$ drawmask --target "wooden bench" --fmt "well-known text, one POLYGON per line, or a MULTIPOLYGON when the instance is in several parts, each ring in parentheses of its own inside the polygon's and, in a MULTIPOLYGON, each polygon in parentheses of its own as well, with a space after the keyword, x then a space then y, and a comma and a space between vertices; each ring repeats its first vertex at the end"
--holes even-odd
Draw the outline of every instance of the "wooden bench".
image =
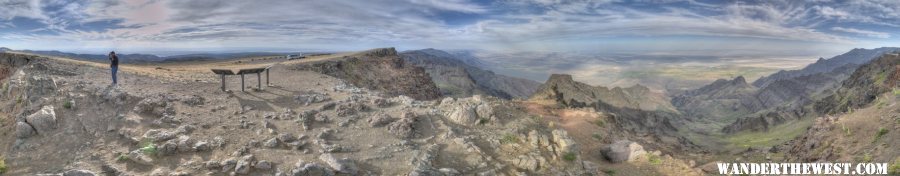
POLYGON ((245 90, 245 83, 244 74, 257 74, 258 86, 257 88, 261 90, 261 74, 264 70, 266 73, 266 79, 267 87, 269 84, 269 71, 272 66, 268 66, 263 68, 258 68, 240 69, 236 74, 232 70, 224 69, 212 69, 210 70, 216 74, 221 75, 221 87, 222 91, 226 91, 225 80, 226 75, 241 75, 241 91, 244 92, 245 90))

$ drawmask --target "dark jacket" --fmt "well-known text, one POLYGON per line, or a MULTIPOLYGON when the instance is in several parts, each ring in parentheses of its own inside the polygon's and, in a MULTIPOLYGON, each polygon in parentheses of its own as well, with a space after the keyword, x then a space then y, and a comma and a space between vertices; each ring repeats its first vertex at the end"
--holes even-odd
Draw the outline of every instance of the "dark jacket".
POLYGON ((110 56, 111 65, 109 66, 113 67, 117 67, 119 62, 119 60, 117 56, 115 55, 111 55, 113 56, 110 56))

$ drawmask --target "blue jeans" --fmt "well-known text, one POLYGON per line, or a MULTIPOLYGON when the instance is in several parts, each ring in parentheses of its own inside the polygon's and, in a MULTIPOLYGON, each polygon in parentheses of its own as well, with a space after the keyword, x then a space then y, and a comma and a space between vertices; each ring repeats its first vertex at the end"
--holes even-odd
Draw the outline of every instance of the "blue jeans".
POLYGON ((117 72, 118 68, 117 66, 113 66, 112 68, 111 66, 112 83, 113 84, 117 84, 117 72))

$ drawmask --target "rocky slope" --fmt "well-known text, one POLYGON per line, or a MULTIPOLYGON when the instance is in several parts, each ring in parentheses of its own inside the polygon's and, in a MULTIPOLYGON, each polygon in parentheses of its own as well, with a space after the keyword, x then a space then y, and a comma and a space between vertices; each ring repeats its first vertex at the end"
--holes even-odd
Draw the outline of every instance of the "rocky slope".
POLYGON ((394 48, 383 48, 381 49, 374 49, 350 56, 346 56, 338 60, 331 60, 318 62, 311 64, 298 65, 295 69, 300 70, 309 70, 336 77, 345 80, 355 86, 361 87, 382 92, 389 96, 405 95, 420 100, 432 100, 441 97, 440 91, 428 75, 423 68, 412 65, 404 61, 398 54, 394 48))
POLYGON ((858 86, 875 85, 875 80, 866 80, 867 76, 873 79, 880 75, 859 75, 863 74, 881 74, 885 70, 872 71, 874 66, 880 64, 892 65, 888 60, 884 60, 885 56, 892 56, 892 54, 886 54, 862 66, 848 65, 834 69, 830 72, 820 73, 776 81, 760 91, 757 96, 761 103, 769 105, 769 109, 742 118, 723 128, 723 132, 732 133, 743 131, 764 131, 776 125, 806 117, 813 117, 827 113, 837 113, 841 108, 845 110, 849 107, 857 107, 861 104, 867 104, 874 95, 889 91, 889 88, 868 87, 863 90, 856 90, 858 86))
POLYGON ((718 81, 702 88, 677 95, 673 99, 673 104, 690 117, 713 117, 709 119, 716 123, 725 123, 720 131, 727 133, 734 133, 742 131, 764 131, 774 126, 804 117, 811 111, 807 106, 815 100, 829 95, 840 86, 841 81, 848 78, 859 65, 875 58, 875 54, 893 51, 900 48, 879 48, 870 50, 864 49, 855 49, 847 53, 828 59, 822 59, 800 70, 784 71, 762 78, 754 82, 755 86, 739 84, 734 87, 723 87, 724 81, 718 81))
MULTIPOLYGON (((180 65, 176 68, 165 70, 125 64, 121 66, 119 86, 109 86, 108 71, 105 64, 54 58, 1 54, 0 58, 14 62, 2 62, 11 75, 2 79, 4 90, 0 98, 0 155, 7 165, 9 175, 67 174, 138 175, 518 175, 599 175, 602 168, 619 167, 634 169, 630 164, 602 167, 599 153, 581 151, 582 138, 575 139, 564 129, 530 113, 518 102, 489 97, 447 98, 441 100, 421 101, 403 95, 393 96, 385 91, 354 87, 338 77, 357 78, 355 73, 341 72, 331 76, 318 72, 322 70, 296 68, 322 68, 322 63, 338 68, 355 67, 375 76, 395 76, 396 72, 409 72, 409 67, 389 67, 378 64, 397 60, 388 48, 340 56, 286 62, 272 66, 272 86, 246 92, 219 91, 219 77, 208 73, 208 66, 233 64, 225 62, 193 66, 180 65), (188 81, 165 76, 164 72, 192 78, 188 81), (359 68, 361 62, 386 69, 359 68), (386 61, 358 61, 387 57, 386 61)), ((629 143, 630 151, 613 147, 606 153, 611 156, 623 156, 630 162, 653 167, 643 155, 627 155, 644 151, 635 143, 629 143)), ((683 169, 683 173, 693 173, 692 169, 681 161, 650 150, 646 156, 660 157, 670 167, 683 169)), ((660 174, 653 170, 635 172, 620 169, 620 173, 660 174)), ((227 85, 237 85, 240 81, 232 77, 227 80, 227 85)))
POLYGON ((653 142, 684 149, 695 147, 691 142, 685 140, 676 134, 679 129, 675 126, 680 120, 679 115, 669 103, 665 96, 651 92, 648 88, 638 85, 628 88, 608 88, 590 85, 574 81, 570 75, 560 74, 553 74, 528 101, 541 104, 571 108, 591 108, 597 111, 609 113, 611 123, 615 125, 618 130, 633 133, 638 136, 652 136, 653 142))
POLYGON ((848 78, 842 82, 841 87, 831 95, 821 100, 817 101, 814 105, 816 112, 830 114, 844 112, 850 109, 859 108, 874 102, 878 95, 894 90, 900 82, 900 56, 895 53, 883 55, 876 59, 866 64, 861 66, 848 78))
POLYGON ((849 64, 858 65, 865 63, 874 59, 883 54, 900 50, 900 48, 888 47, 881 47, 883 48, 869 49, 857 48, 843 54, 827 59, 820 58, 817 62, 811 64, 800 70, 783 71, 783 70, 769 76, 763 77, 753 82, 753 85, 761 88, 765 88, 770 84, 779 80, 783 80, 797 77, 819 73, 830 72, 835 69, 849 64))
POLYGON ((810 104, 816 100, 832 94, 834 90, 840 87, 840 82, 848 77, 857 66, 850 64, 836 69, 830 72, 814 74, 776 81, 765 88, 760 90, 754 98, 764 105, 762 110, 743 116, 721 130, 726 133, 734 133, 742 131, 765 131, 775 126, 812 115, 812 110, 810 104))
POLYGON ((720 79, 710 84, 695 90, 687 91, 672 98, 672 104, 676 107, 688 118, 698 118, 702 119, 711 118, 718 118, 723 119, 734 118, 738 115, 751 113, 763 108, 759 101, 755 101, 757 88, 747 83, 743 76, 739 76, 731 80, 720 79))
POLYGON ((422 50, 406 51, 401 53, 401 55, 407 63, 424 68, 441 91, 443 95, 454 97, 468 97, 472 95, 486 95, 508 99, 515 98, 525 98, 531 95, 536 90, 540 83, 530 80, 501 75, 480 68, 476 65, 469 64, 478 62, 473 58, 464 58, 440 50, 432 49, 424 49, 422 50))
POLYGON ((815 119, 815 124, 804 134, 785 146, 789 159, 793 161, 806 162, 826 161, 833 162, 870 162, 887 163, 893 167, 892 174, 900 174, 900 153, 895 146, 900 145, 900 117, 900 90, 900 54, 886 54, 858 68, 841 86, 834 94, 818 101, 814 105, 815 112, 822 115, 815 119))

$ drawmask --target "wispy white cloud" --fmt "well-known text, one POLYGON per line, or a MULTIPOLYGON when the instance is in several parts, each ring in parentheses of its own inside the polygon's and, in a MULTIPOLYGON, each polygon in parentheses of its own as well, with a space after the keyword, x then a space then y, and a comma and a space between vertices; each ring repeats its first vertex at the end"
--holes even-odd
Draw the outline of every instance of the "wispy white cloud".
POLYGON ((10 20, 15 17, 22 17, 39 19, 43 19, 47 18, 43 13, 40 8, 41 2, 40 0, 0 0, 0 19, 10 20))
POLYGON ((887 39, 885 38, 890 38, 891 35, 889 33, 864 30, 852 28, 837 27, 833 27, 832 30, 837 31, 851 33, 857 34, 865 36, 878 38, 882 38, 887 39))
MULTIPOLYGON (((17 41, 0 41, 0 45, 13 45, 54 47, 67 46, 83 46, 76 43, 91 43, 90 47, 207 47, 240 46, 307 48, 336 46, 340 49, 357 49, 386 46, 414 47, 538 50, 596 49, 598 43, 617 43, 625 47, 658 46, 660 42, 620 42, 622 38, 669 37, 695 38, 693 42, 715 41, 718 45, 742 45, 743 39, 770 39, 769 43, 788 42, 827 43, 837 45, 854 45, 869 39, 887 39, 898 31, 885 31, 865 26, 888 27, 900 25, 900 2, 887 0, 831 1, 698 2, 693 0, 658 0, 636 1, 602 0, 513 0, 489 2, 474 2, 467 0, 286 1, 274 0, 239 1, 201 0, 105 0, 83 1, 41 0, 0 0, 0 28, 10 29, 18 27, 9 20, 15 17, 32 18, 46 25, 42 28, 23 32, 2 32, 0 36, 9 36, 17 41), (105 26, 91 28, 96 22, 105 26)), ((671 50, 691 48, 683 45, 667 46, 671 50)), ((752 49, 763 50, 772 45, 760 45, 752 49)))

